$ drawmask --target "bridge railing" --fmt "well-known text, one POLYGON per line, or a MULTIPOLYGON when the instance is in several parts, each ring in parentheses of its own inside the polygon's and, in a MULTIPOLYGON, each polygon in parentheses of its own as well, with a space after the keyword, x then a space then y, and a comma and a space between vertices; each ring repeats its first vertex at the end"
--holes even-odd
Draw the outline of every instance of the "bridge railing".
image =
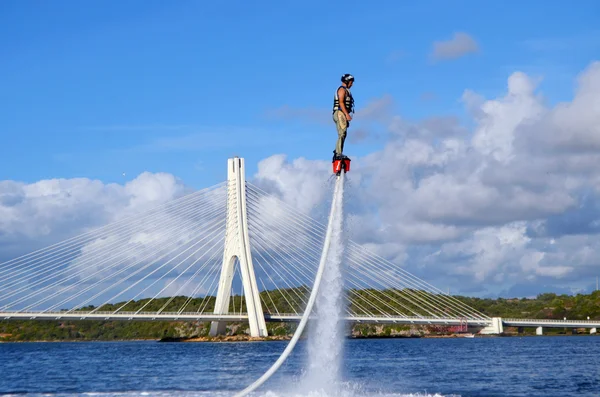
MULTIPOLYGON (((92 315, 97 316, 103 315, 112 316, 133 316, 135 315, 144 316, 197 316, 201 317, 207 315, 212 315, 212 313, 184 312, 159 312, 161 313, 153 312, 118 311, 120 312, 108 311, 98 311, 94 312, 84 311, 47 311, 43 312, 37 311, 13 311, 9 312, 0 312, 0 316, 14 314, 25 314, 34 316, 39 315, 51 315, 62 316, 67 315, 71 316, 75 315, 80 316, 92 315)), ((245 316, 248 314, 244 312, 231 313, 225 314, 232 316, 245 316)))
POLYGON ((592 325, 599 324, 600 320, 571 320, 549 319, 536 319, 514 318, 502 318, 503 323, 516 323, 549 324, 587 324, 592 325))
MULTIPOLYGON (((117 312, 111 311, 97 311, 93 312, 87 311, 47 311, 43 312, 37 311, 20 311, 0 312, 0 316, 8 316, 18 314, 21 316, 26 315, 33 317, 40 316, 52 316, 61 317, 65 316, 74 317, 83 317, 92 316, 95 318, 103 316, 112 317, 119 316, 162 317, 197 317, 199 318, 212 315, 212 313, 184 312, 152 312, 144 311, 140 312, 132 311, 121 311, 117 312)), ((371 319, 376 320, 393 320, 414 321, 420 323, 426 323, 430 321, 437 323, 446 321, 452 323, 459 321, 464 321, 468 323, 481 323, 486 321, 479 319, 451 317, 421 316, 403 316, 381 315, 346 315, 345 319, 367 320, 371 319)), ((274 318, 292 318, 301 317, 302 313, 263 313, 267 316, 274 318)), ((246 312, 238 313, 229 313, 223 316, 240 317, 248 316, 246 312)))
MULTIPOLYGON (((143 311, 139 312, 133 311, 97 311, 93 312, 87 311, 65 311, 2 311, 0 314, 10 313, 31 314, 33 315, 38 314, 59 314, 81 314, 114 315, 132 315, 136 314, 141 315, 167 315, 171 316, 176 315, 201 315, 212 314, 212 312, 205 312, 201 313, 195 312, 170 312, 164 311, 159 313, 155 312, 143 311)), ((356 318, 392 318, 415 319, 428 320, 426 319, 437 320, 450 320, 454 321, 462 319, 459 317, 448 317, 426 316, 409 316, 387 315, 348 315, 345 317, 356 318)), ((302 313, 269 313, 265 312, 266 315, 288 317, 302 316, 302 313)), ((231 315, 247 315, 247 312, 235 312, 227 314, 231 315)), ((462 318, 463 320, 470 321, 476 319, 462 318)))

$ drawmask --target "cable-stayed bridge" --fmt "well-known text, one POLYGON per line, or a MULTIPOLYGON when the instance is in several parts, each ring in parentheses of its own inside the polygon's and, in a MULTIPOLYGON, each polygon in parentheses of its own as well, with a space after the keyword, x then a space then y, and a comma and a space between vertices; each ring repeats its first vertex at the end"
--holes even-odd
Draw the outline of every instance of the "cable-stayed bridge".
MULTIPOLYGON (((210 321, 212 335, 225 333, 226 322, 237 321, 249 322, 251 336, 267 336, 266 321, 300 321, 310 295, 323 247, 327 225, 274 197, 245 179, 243 158, 229 159, 227 181, 184 196, 157 207, 0 264, 0 320, 28 319, 65 320, 152 320, 210 321)), ((501 333, 504 326, 566 327, 595 329, 600 323, 591 321, 559 321, 491 318, 348 239, 343 259, 346 306, 344 319, 351 322, 462 326, 481 329, 487 333, 501 333)))

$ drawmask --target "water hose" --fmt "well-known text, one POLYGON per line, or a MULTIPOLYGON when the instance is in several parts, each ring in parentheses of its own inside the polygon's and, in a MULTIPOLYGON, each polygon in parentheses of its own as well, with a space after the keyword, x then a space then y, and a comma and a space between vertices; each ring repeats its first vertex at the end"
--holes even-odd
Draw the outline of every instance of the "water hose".
POLYGON ((338 197, 344 182, 344 176, 345 172, 342 172, 336 180, 336 183, 329 218, 327 230, 323 249, 319 265, 312 290, 303 316, 295 333, 283 352, 273 365, 259 378, 253 383, 241 391, 234 395, 234 397, 241 397, 245 396, 260 386, 274 374, 287 358, 294 348, 298 340, 304 329, 316 300, 323 273, 327 260, 332 232, 334 223, 334 216, 337 206, 341 205, 341 201, 338 197))

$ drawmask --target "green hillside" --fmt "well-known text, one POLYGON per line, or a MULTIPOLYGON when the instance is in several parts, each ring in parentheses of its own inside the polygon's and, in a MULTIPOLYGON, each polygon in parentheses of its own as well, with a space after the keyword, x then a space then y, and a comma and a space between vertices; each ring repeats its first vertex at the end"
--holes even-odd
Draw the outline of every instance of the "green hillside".
MULTIPOLYGON (((209 323, 154 321, 98 321, 94 320, 76 321, 33 320, 21 321, 0 321, 0 341, 96 340, 168 339, 173 338, 200 337, 208 335, 209 323)), ((487 299, 459 296, 454 297, 489 317, 519 318, 570 319, 587 319, 600 320, 600 290, 591 294, 559 295, 548 293, 542 294, 533 299, 487 299)), ((84 311, 94 310, 111 312, 120 308, 120 312, 127 311, 164 312, 177 311, 186 303, 185 312, 212 312, 214 305, 215 297, 192 299, 182 296, 151 300, 145 299, 137 301, 117 303, 96 308, 91 306, 79 310, 84 311)), ((362 290, 349 293, 351 308, 360 314, 361 308, 369 307, 372 313, 383 313, 410 308, 411 302, 394 302, 387 297, 393 294, 362 290)), ((277 307, 280 313, 302 312, 301 296, 307 298, 308 290, 303 288, 293 290, 261 292, 265 311, 275 313, 273 307, 277 307)), ((427 333, 427 326, 417 332, 414 327, 404 326, 390 326, 355 324, 350 331, 354 336, 410 335, 427 333)), ((268 323, 269 335, 288 335, 294 332, 296 324, 268 323)), ((244 335, 248 325, 231 323, 228 328, 228 335, 244 335)), ((230 312, 239 312, 241 298, 237 296, 232 298, 230 304, 230 312)), ((548 329, 548 333, 565 332, 561 329, 548 329)), ((427 293, 414 291, 425 297, 427 293)), ((240 309, 245 312, 245 305, 240 309)))

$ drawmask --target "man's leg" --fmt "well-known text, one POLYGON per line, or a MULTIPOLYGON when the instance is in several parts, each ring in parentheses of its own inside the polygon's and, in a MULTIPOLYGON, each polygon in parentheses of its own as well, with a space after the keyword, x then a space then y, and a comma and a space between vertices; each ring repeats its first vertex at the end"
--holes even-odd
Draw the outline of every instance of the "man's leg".
POLYGON ((336 145, 336 151, 335 149, 337 155, 341 155, 343 152, 344 143, 347 133, 348 122, 345 116, 340 110, 334 112, 334 120, 336 124, 338 135, 338 139, 336 145))

